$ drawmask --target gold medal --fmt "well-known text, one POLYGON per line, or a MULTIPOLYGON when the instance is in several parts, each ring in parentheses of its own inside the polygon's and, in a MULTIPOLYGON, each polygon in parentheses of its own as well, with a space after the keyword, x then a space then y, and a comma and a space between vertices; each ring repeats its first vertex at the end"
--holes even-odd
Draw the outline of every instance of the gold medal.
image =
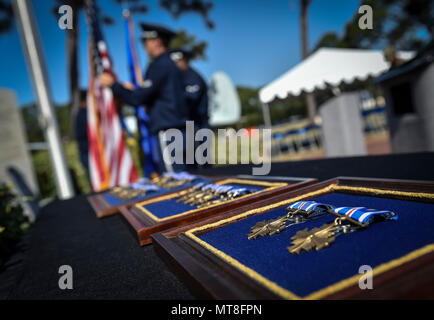
POLYGON ((300 254, 301 250, 310 251, 314 249, 317 251, 329 246, 333 242, 335 241, 335 233, 344 218, 337 218, 333 223, 324 225, 320 228, 315 228, 309 231, 308 232, 308 228, 297 232, 291 239, 292 243, 292 246, 288 247, 288 251, 292 254, 300 254))

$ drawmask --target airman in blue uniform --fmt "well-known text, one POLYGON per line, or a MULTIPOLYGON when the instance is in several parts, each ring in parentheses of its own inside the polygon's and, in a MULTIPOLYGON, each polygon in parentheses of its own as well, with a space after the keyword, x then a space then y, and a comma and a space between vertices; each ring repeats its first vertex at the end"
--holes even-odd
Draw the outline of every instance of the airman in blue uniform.
POLYGON ((199 73, 190 65, 190 61, 194 56, 193 52, 182 49, 171 49, 170 55, 182 72, 186 101, 190 111, 190 120, 194 120, 196 128, 209 128, 208 119, 208 103, 207 84, 199 73))
POLYGON ((146 105, 148 112, 150 123, 149 130, 154 137, 160 144, 160 159, 159 164, 160 168, 160 172, 173 170, 174 171, 184 171, 186 167, 185 162, 172 164, 172 168, 168 168, 168 164, 163 162, 162 152, 164 145, 161 139, 162 132, 168 129, 175 128, 181 130, 185 136, 185 122, 190 118, 190 111, 184 93, 184 89, 183 78, 179 69, 171 58, 167 48, 170 40, 176 33, 162 26, 151 24, 142 23, 141 26, 143 31, 141 38, 144 42, 145 50, 152 61, 149 65, 141 88, 134 89, 117 82, 111 74, 101 74, 99 79, 103 85, 111 87, 114 95, 124 103, 136 107, 146 105))
POLYGON ((87 90, 80 90, 80 107, 76 115, 75 121, 74 125, 75 127, 74 131, 76 140, 78 145, 80 161, 86 172, 89 177, 89 149, 87 131, 87 90))
MULTIPOLYGON (((198 72, 190 65, 190 60, 195 57, 193 52, 182 49, 172 49, 170 52, 170 56, 176 63, 178 67, 182 72, 184 87, 184 93, 189 110, 190 115, 189 119, 194 121, 195 129, 196 131, 204 128, 210 129, 208 111, 208 88, 206 82, 198 72)), ((196 148, 202 143, 196 143, 196 148)), ((192 166, 196 169, 196 165, 192 166)))

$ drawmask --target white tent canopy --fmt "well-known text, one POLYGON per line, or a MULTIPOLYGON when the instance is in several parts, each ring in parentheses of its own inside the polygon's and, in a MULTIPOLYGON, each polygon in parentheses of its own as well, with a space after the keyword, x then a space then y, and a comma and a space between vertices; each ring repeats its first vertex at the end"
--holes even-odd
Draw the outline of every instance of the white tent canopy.
MULTIPOLYGON (((303 61, 260 90, 259 97, 262 103, 268 103, 277 98, 283 99, 290 95, 298 95, 303 92, 311 92, 317 89, 325 89, 327 85, 336 86, 343 82, 350 83, 356 79, 364 81, 370 76, 374 77, 389 69, 389 64, 384 58, 382 51, 378 50, 350 49, 330 48, 321 48, 303 61)), ((410 52, 399 52, 398 55, 400 59, 410 59, 414 54, 410 52)))

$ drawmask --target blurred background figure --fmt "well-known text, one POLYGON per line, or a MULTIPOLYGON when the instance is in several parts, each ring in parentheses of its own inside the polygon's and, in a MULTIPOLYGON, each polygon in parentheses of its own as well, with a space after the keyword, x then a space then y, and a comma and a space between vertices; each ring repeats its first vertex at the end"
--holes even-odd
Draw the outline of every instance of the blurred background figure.
POLYGON ((76 115, 74 126, 75 139, 76 139, 78 147, 80 161, 83 167, 86 171, 87 175, 89 175, 89 146, 87 132, 87 90, 80 90, 80 107, 76 115))
MULTIPOLYGON (((194 121, 195 133, 199 130, 205 128, 210 129, 208 111, 208 93, 207 95, 208 88, 206 83, 202 76, 190 65, 190 60, 194 58, 194 52, 183 49, 178 48, 170 50, 170 56, 171 58, 182 72, 182 78, 184 86, 184 94, 189 110, 189 120, 194 121)), ((201 142, 195 141, 195 149, 201 144, 207 140, 205 136, 205 141, 201 142)), ((196 161, 192 166, 192 168, 198 168, 196 161)), ((203 155, 206 157, 209 155, 205 154, 203 155)))
POLYGON ((208 105, 207 84, 201 75, 190 65, 190 60, 195 57, 193 52, 181 49, 171 49, 171 57, 176 63, 178 67, 182 72, 183 81, 185 90, 184 94, 190 111, 190 119, 194 121, 197 129, 209 127, 208 118, 208 105))
POLYGON ((189 118, 189 109, 186 103, 184 93, 184 88, 182 80, 181 72, 170 57, 168 50, 169 41, 175 36, 175 32, 165 27, 153 24, 141 23, 142 31, 141 39, 144 42, 145 50, 152 61, 149 65, 142 86, 132 91, 116 81, 111 74, 106 73, 100 74, 100 80, 103 85, 111 88, 115 96, 119 98, 122 102, 135 107, 146 105, 148 108, 150 124, 150 132, 159 141, 160 147, 160 155, 159 168, 160 172, 167 171, 184 171, 186 168, 185 164, 178 163, 171 165, 168 163, 164 162, 162 152, 166 144, 164 141, 163 132, 168 129, 174 128, 182 130, 185 140, 185 123, 189 118))

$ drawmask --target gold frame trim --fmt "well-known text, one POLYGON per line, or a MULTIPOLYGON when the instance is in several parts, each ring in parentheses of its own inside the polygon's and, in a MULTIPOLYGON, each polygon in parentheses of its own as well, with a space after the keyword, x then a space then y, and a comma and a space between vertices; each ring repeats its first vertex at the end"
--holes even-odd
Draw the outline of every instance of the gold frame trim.
MULTIPOLYGON (((291 203, 307 198, 334 191, 355 191, 365 193, 372 193, 386 195, 397 195, 422 199, 434 199, 434 194, 428 193, 420 193, 379 189, 374 188, 341 186, 332 184, 324 188, 270 205, 250 210, 238 215, 209 224, 191 229, 185 232, 185 235, 229 264, 238 269, 270 290, 285 299, 306 300, 319 299, 339 291, 357 283, 360 278, 360 273, 328 286, 303 297, 299 296, 288 290, 282 287, 218 249, 197 237, 194 233, 212 228, 259 213, 263 212, 291 203)), ((434 251, 434 242, 411 252, 403 256, 382 264, 373 269, 373 277, 424 255, 434 251)))
MULTIPOLYGON (((178 197, 183 190, 181 191, 171 194, 151 199, 135 204, 135 207, 141 211, 155 221, 160 222, 176 218, 182 216, 187 215, 203 210, 211 208, 217 206, 222 205, 218 203, 206 207, 193 209, 185 212, 163 218, 159 218, 147 209, 146 210, 145 206, 150 204, 167 200, 178 197)), ((280 183, 272 182, 261 181, 238 179, 227 179, 214 183, 218 185, 223 185, 231 183, 249 185, 264 186, 269 187, 247 195, 227 201, 224 203, 228 203, 249 197, 265 191, 269 191, 283 187, 288 185, 288 183, 278 182, 280 183)))

